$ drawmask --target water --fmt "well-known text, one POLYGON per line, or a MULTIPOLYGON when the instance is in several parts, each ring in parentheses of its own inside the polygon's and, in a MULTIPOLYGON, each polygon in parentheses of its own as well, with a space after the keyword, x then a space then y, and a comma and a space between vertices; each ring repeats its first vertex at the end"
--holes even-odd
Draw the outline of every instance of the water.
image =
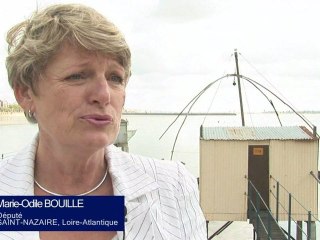
MULTIPOLYGON (((129 121, 128 129, 137 129, 136 133, 129 142, 129 152, 161 159, 170 159, 173 144, 184 117, 180 117, 178 120, 159 141, 159 138, 176 117, 174 116, 163 116, 141 115, 137 116, 131 115, 122 116, 129 121)), ((191 116, 187 118, 177 140, 173 156, 173 160, 178 160, 184 162, 191 173, 197 177, 199 174, 199 138, 201 125, 208 126, 241 126, 241 119, 239 115, 233 116, 218 116, 191 116)), ((14 124, 1 124, 0 118, 0 154, 4 153, 5 156, 17 151, 30 141, 37 132, 37 125, 31 125, 20 120, 14 124)), ((252 239, 252 229, 250 225, 245 222, 236 222, 214 239, 232 239, 243 240, 252 239)), ((245 115, 246 126, 280 126, 275 114, 267 113, 245 115)), ((286 126, 297 125, 306 125, 301 119, 294 114, 290 113, 280 113, 281 122, 286 126)), ((316 126, 320 126, 320 113, 303 115, 316 126)), ((210 225, 210 233, 212 234, 216 230, 223 225, 223 222, 215 222, 210 225)), ((320 226, 317 224, 317 235, 320 240, 320 226)))

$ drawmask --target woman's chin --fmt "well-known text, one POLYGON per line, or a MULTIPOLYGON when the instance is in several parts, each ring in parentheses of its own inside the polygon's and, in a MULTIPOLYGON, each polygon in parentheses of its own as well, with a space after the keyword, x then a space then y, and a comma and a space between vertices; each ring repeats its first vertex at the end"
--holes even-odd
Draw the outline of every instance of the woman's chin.
POLYGON ((87 139, 86 141, 88 146, 97 148, 103 148, 114 143, 115 139, 115 137, 107 136, 92 136, 88 138, 87 139))

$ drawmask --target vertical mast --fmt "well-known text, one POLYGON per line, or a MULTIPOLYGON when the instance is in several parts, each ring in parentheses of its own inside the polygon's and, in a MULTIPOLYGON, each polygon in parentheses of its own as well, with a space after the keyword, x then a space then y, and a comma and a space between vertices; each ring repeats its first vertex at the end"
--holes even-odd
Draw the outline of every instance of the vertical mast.
POLYGON ((245 126, 244 115, 243 111, 242 96, 241 91, 240 78, 238 62, 238 57, 237 50, 236 48, 234 52, 235 56, 236 67, 237 75, 238 89, 239 93, 240 107, 241 112, 242 126, 245 126))

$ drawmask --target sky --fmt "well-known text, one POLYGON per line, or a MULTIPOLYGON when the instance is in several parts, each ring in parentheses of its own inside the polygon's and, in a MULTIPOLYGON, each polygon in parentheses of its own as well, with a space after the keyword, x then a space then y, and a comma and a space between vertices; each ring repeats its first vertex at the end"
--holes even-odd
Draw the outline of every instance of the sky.
MULTIPOLYGON (((320 84, 320 35, 319 31, 320 15, 320 2, 316 0, 283 0, 279 1, 261 0, 174 0, 141 0, 137 1, 127 0, 81 0, 76 3, 83 3, 96 9, 117 25, 124 34, 132 52, 132 76, 127 87, 127 93, 125 109, 145 111, 179 112, 208 84, 227 74, 234 74, 236 70, 234 54, 236 48, 239 55, 239 68, 240 74, 252 79, 268 89, 299 111, 312 110, 320 110, 319 98, 320 84)), ((42 8, 50 4, 69 1, 43 0, 9 0, 0 7, 0 100, 14 102, 14 96, 7 82, 5 63, 7 45, 5 41, 6 33, 13 25, 27 18, 37 7, 42 8)), ((212 85, 193 106, 192 111, 213 112, 239 112, 239 99, 237 82, 233 77, 225 77, 212 85)), ((264 95, 248 81, 241 79, 241 88, 245 112, 254 111, 271 111, 270 99, 278 110, 289 110, 279 100, 264 90, 264 95)))

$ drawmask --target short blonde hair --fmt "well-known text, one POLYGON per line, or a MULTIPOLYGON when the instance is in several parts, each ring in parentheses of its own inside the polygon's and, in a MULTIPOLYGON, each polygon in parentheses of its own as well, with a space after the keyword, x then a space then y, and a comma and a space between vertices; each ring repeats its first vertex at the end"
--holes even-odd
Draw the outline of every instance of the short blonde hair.
POLYGON ((78 4, 57 4, 47 7, 41 11, 37 11, 28 19, 16 25, 10 29, 7 35, 8 49, 8 55, 6 61, 9 85, 14 88, 15 84, 30 87, 36 95, 37 83, 40 75, 45 68, 49 60, 60 48, 63 42, 68 41, 87 50, 114 56, 125 69, 126 79, 130 76, 131 60, 131 55, 130 50, 123 36, 115 25, 95 10, 89 7, 78 4))

